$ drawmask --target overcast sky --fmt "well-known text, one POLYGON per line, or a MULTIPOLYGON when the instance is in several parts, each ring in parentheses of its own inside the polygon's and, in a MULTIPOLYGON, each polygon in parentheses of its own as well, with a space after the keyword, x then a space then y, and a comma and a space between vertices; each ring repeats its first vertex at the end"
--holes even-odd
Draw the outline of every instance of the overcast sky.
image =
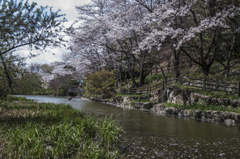
MULTIPOLYGON (((76 6, 86 4, 90 2, 92 0, 29 0, 29 3, 35 2, 39 5, 37 6, 46 6, 53 7, 53 11, 57 11, 59 9, 61 10, 60 14, 66 14, 66 17, 68 21, 68 24, 72 24, 75 20, 77 20, 78 15, 76 10, 75 7, 76 6)), ((54 49, 48 49, 48 51, 46 52, 38 52, 41 54, 38 56, 27 60, 27 63, 37 62, 38 63, 48 63, 61 60, 62 53, 70 51, 63 48, 56 48, 54 49), (54 53, 55 55, 52 54, 54 53)), ((27 50, 22 49, 20 52, 21 55, 25 55, 29 54, 29 51, 27 50)))

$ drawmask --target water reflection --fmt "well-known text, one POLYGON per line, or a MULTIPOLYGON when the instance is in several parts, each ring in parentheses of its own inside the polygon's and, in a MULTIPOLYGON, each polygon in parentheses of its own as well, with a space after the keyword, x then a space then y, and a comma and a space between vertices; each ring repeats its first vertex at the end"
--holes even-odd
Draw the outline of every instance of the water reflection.
POLYGON ((121 158, 239 158, 240 154, 239 150, 240 148, 240 135, 238 127, 228 127, 221 123, 214 123, 197 121, 189 119, 180 119, 176 117, 169 117, 161 115, 152 114, 148 112, 131 109, 126 109, 106 104, 93 102, 83 99, 74 98, 70 101, 65 98, 42 96, 26 96, 27 98, 36 100, 39 102, 63 103, 72 105, 74 108, 84 110, 85 112, 103 116, 111 116, 123 125, 125 133, 122 138, 121 151, 121 158))

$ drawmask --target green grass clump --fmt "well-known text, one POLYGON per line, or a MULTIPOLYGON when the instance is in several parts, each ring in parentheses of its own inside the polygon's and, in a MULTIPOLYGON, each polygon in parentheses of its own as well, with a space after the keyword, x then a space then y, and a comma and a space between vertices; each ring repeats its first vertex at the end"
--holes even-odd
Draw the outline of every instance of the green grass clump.
POLYGON ((191 109, 191 110, 195 109, 205 111, 209 110, 216 111, 224 111, 231 112, 240 113, 240 110, 238 109, 230 108, 221 106, 213 105, 202 104, 196 103, 187 105, 183 105, 168 103, 166 101, 164 105, 167 107, 182 108, 187 109, 191 109))
POLYGON ((79 110, 74 109, 69 105, 45 103, 37 103, 31 100, 22 100, 22 98, 11 98, 11 100, 0 100, 0 119, 1 123, 0 128, 0 132, 1 136, 0 141, 0 158, 104 158, 117 158, 118 154, 116 147, 119 141, 119 137, 122 130, 118 123, 110 119, 98 119, 93 116, 90 116, 79 110))

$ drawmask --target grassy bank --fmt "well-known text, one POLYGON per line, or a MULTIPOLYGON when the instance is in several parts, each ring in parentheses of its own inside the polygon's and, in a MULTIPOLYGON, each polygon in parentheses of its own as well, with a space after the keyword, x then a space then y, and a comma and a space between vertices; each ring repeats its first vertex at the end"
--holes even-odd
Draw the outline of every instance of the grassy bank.
POLYGON ((197 103, 186 105, 182 105, 169 103, 165 102, 164 105, 167 107, 181 108, 188 109, 192 109, 205 111, 209 110, 216 111, 224 111, 231 112, 240 113, 240 109, 238 109, 226 107, 216 105, 212 105, 202 104, 197 103))
POLYGON ((24 98, 8 97, 9 98, 0 99, 0 123, 1 121, 0 130, 0 158, 105 158, 117 158, 118 152, 116 148, 120 133, 122 130, 120 126, 112 120, 108 119, 96 119, 95 117, 87 115, 84 112, 74 109, 70 106, 61 104, 39 103, 24 98))

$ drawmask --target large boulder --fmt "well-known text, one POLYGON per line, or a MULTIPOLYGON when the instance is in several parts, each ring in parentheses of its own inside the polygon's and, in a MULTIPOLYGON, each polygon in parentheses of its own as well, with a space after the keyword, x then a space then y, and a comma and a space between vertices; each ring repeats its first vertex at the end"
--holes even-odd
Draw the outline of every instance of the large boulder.
POLYGON ((221 120, 220 115, 220 111, 212 111, 212 121, 215 121, 220 122, 221 120))
POLYGON ((166 89, 160 89, 155 91, 154 90, 152 98, 149 100, 161 103, 163 103, 167 101, 167 93, 166 89))
POLYGON ((183 90, 178 88, 179 87, 174 86, 173 87, 169 87, 167 90, 168 99, 167 102, 170 103, 184 105, 190 98, 190 96, 191 92, 187 90, 183 90))
POLYGON ((124 97, 122 97, 123 99, 121 105, 121 106, 125 107, 126 106, 130 106, 130 97, 128 96, 124 97))
POLYGON ((224 98, 217 98, 218 104, 219 105, 224 105, 225 106, 230 104, 230 99, 224 98))
POLYGON ((240 123, 240 114, 239 113, 235 113, 234 116, 235 121, 239 123, 240 123))
POLYGON ((182 94, 178 94, 177 96, 173 97, 172 102, 173 104, 177 104, 184 105, 185 103, 184 98, 182 94))
POLYGON ((133 107, 138 109, 142 108, 143 104, 144 103, 138 102, 133 102, 132 105, 133 107))
POLYGON ((191 117, 192 115, 192 111, 189 109, 185 109, 183 112, 183 117, 191 117))
POLYGON ((164 111, 166 115, 170 115, 168 116, 174 115, 174 108, 172 107, 166 107, 164 111))
POLYGON ((228 119, 235 119, 235 113, 228 112, 220 111, 220 118, 224 121, 228 119))
POLYGON ((236 107, 240 105, 240 101, 236 99, 230 99, 230 105, 234 107, 236 107))
POLYGON ((229 126, 233 126, 237 125, 237 122, 235 120, 231 119, 228 119, 224 121, 225 124, 229 126))
POLYGON ((210 110, 208 110, 203 113, 203 117, 208 119, 212 119, 212 111, 210 110))
POLYGON ((174 115, 178 116, 182 116, 182 111, 183 113, 184 108, 174 108, 173 111, 174 115))
POLYGON ((192 110, 192 114, 194 118, 195 117, 197 119, 201 119, 202 115, 202 111, 200 110, 192 110))
POLYGON ((153 106, 154 105, 150 102, 145 102, 147 103, 143 103, 142 108, 143 109, 151 109, 153 106))
POLYGON ((158 114, 164 114, 165 107, 164 103, 159 103, 161 104, 157 104, 153 105, 153 106, 150 110, 150 112, 158 114))

